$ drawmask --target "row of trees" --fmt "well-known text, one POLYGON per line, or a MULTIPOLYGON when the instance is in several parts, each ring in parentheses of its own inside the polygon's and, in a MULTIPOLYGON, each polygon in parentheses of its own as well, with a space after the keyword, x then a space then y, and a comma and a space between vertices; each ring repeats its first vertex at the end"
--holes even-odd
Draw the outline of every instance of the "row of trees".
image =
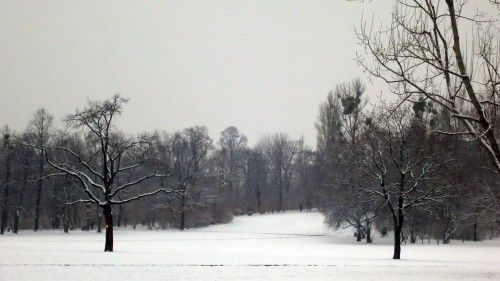
POLYGON ((87 230, 95 227, 100 232, 104 223, 106 231, 106 251, 113 251, 113 226, 144 224, 151 228, 190 227, 227 222, 236 214, 304 208, 312 208, 316 203, 313 180, 318 170, 314 152, 307 148, 301 140, 294 140, 282 132, 262 137, 255 147, 249 147, 245 136, 235 127, 229 127, 221 132, 218 142, 212 140, 205 126, 195 126, 173 133, 156 131, 135 136, 123 134, 114 125, 114 120, 120 115, 127 100, 117 95, 105 101, 90 101, 85 108, 67 116, 65 128, 56 128, 51 115, 44 109, 37 110, 26 130, 20 133, 12 132, 6 126, 3 130, 4 141, 1 160, 2 197, 1 206, 1 231, 11 230, 17 233, 20 228, 32 228, 36 231, 42 228, 62 229, 66 232, 74 228, 87 230))
POLYGON ((318 124, 318 156, 321 160, 325 178, 323 209, 329 224, 334 227, 354 227, 359 242, 364 236, 369 244, 372 240, 371 233, 374 225, 384 233, 389 225, 394 234, 394 259, 400 258, 401 242, 408 239, 414 244, 418 238, 436 238, 448 243, 452 237, 477 240, 486 231, 496 231, 499 211, 494 208, 496 197, 491 195, 493 190, 498 190, 496 174, 480 167, 490 165, 485 150, 474 144, 453 136, 432 133, 430 128, 439 128, 448 124, 447 115, 434 108, 433 103, 422 101, 412 104, 386 104, 381 102, 371 109, 366 109, 363 97, 364 85, 358 80, 338 86, 321 106, 318 124), (476 227, 480 223, 484 228, 480 230, 476 227))
POLYGON ((468 1, 396 0, 390 25, 378 29, 364 21, 356 33, 364 52, 357 55, 358 64, 371 76, 383 80, 396 97, 396 103, 377 102, 368 109, 363 98, 364 86, 359 80, 339 85, 321 106, 318 126, 318 154, 323 163, 327 197, 324 208, 327 220, 334 227, 351 226, 356 229, 358 242, 364 235, 370 243, 372 224, 383 231, 390 224, 394 233, 394 259, 400 259, 400 243, 408 238, 414 243, 417 238, 434 237, 446 243, 452 238, 477 239, 488 230, 492 236, 500 221, 500 144, 499 114, 500 64, 497 16, 500 7, 497 1, 490 1, 490 9, 473 11, 468 1), (485 226, 481 234, 478 225, 485 226), (464 40, 469 35, 473 40, 464 40))

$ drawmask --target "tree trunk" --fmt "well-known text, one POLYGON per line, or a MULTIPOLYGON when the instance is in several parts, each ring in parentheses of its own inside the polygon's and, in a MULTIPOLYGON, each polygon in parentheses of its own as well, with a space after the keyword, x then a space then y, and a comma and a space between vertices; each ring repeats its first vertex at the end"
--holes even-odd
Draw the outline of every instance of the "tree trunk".
POLYGON ((70 224, 70 230, 72 225, 74 227, 81 226, 81 219, 79 215, 78 210, 76 205, 74 205, 69 208, 73 209, 70 211, 70 219, 71 217, 70 224))
POLYGON ((415 219, 413 216, 411 220, 410 231, 410 243, 414 244, 415 243, 416 243, 415 226, 415 219))
POLYGON ((357 225, 356 230, 356 241, 358 242, 362 241, 362 236, 361 229, 362 229, 360 225, 357 225))
POLYGON ((102 222, 102 217, 98 209, 97 216, 97 233, 101 233, 102 231, 102 226, 101 228, 102 222))
POLYGON ((278 211, 281 212, 282 210, 282 200, 283 202, 282 193, 283 193, 282 188, 283 190, 282 183, 282 178, 281 169, 279 172, 279 206, 278 211))
POLYGON ((460 43, 459 30, 458 31, 457 16, 455 10, 455 0, 446 0, 450 16, 449 16, 451 28, 453 35, 453 49, 461 78, 466 92, 477 115, 478 122, 484 132, 477 138, 486 138, 485 142, 481 142, 488 152, 497 171, 500 172, 500 145, 498 142, 495 130, 492 129, 491 123, 488 119, 484 109, 479 100, 478 96, 473 87, 473 82, 467 72, 467 68, 465 64, 465 60, 462 54, 460 43))
POLYGON ((63 210, 63 225, 64 233, 68 233, 69 231, 69 212, 70 209, 68 205, 64 205, 63 210))
POLYGON ((87 203, 86 206, 86 226, 87 230, 91 230, 91 221, 90 217, 91 207, 90 203, 87 203))
POLYGON ((117 227, 121 227, 122 218, 123 216, 123 205, 119 205, 118 215, 117 222, 117 227))
POLYGON ((13 233, 18 233, 19 220, 23 209, 24 197, 25 191, 27 186, 28 168, 28 158, 27 153, 26 153, 24 161, 23 173, 22 182, 22 188, 20 192, 20 195, 15 214, 14 219, 13 233))
POLYGON ((372 243, 371 232, 371 222, 367 221, 366 222, 366 227, 365 225, 366 231, 366 239, 367 243, 372 243))
POLYGON ((104 251, 107 252, 107 251, 112 252, 113 250, 113 221, 112 210, 111 205, 107 205, 103 206, 103 214, 105 219, 106 227, 105 247, 104 251))
POLYGON ((13 227, 13 231, 12 232, 16 234, 18 233, 19 225, 20 211, 18 207, 15 211, 13 227))
MULTIPOLYGON (((394 230, 394 250, 393 259, 400 259, 401 249, 401 235, 403 227, 404 218, 403 216, 403 212, 401 208, 398 208, 398 214, 397 219, 395 215, 393 216, 394 230)), ((402 206, 402 199, 400 199, 400 206, 402 206)))
POLYGON ((59 229, 60 220, 58 210, 56 210, 58 209, 54 210, 53 222, 52 224, 53 230, 59 229))
POLYGON ((181 208, 182 208, 181 212, 179 228, 181 231, 184 230, 185 226, 185 216, 186 216, 184 208, 185 208, 185 198, 183 195, 182 200, 181 208))
POLYGON ((479 239, 478 240, 477 229, 477 221, 475 221, 473 225, 473 241, 478 241, 479 239))
MULTIPOLYGON (((117 222, 117 227, 121 227, 121 225, 123 214, 123 208, 124 208, 122 204, 121 203, 118 207, 117 222)), ((116 184, 116 186, 120 186, 120 177, 117 175, 115 180, 116 184)), ((161 181, 161 186, 163 189, 164 185, 164 179, 162 176, 161 181)), ((130 173, 128 177, 128 182, 130 182, 130 173)), ((118 198, 121 200, 122 198, 119 196, 118 198)), ((168 174, 168 172, 164 173, 167 174, 168 174)))
POLYGON ((8 214, 9 203, 8 201, 10 185, 10 153, 11 153, 9 141, 9 135, 5 135, 4 138, 5 148, 7 149, 6 156, 6 169, 5 176, 4 197, 3 195, 4 201, 4 206, 2 211, 0 229, 0 234, 4 234, 4 232, 7 226, 8 214))
POLYGON ((404 202, 403 192, 404 190, 404 181, 405 175, 401 172, 400 179, 399 190, 398 203, 397 214, 393 211, 394 234, 394 250, 393 259, 400 259, 401 249, 401 233, 403 228, 404 218, 403 210, 404 202))
POLYGON ((260 190, 257 190, 256 192, 256 196, 257 204, 258 212, 262 214, 263 212, 262 207, 262 203, 260 190))
POLYGON ((59 228, 59 215, 57 193, 57 182, 55 178, 52 178, 52 194, 54 202, 53 201, 52 212, 52 216, 51 221, 53 230, 55 230, 59 228))
POLYGON ((394 228, 394 248, 393 259, 400 259, 401 249, 401 227, 396 224, 394 228))
POLYGON ((184 184, 183 188, 181 200, 181 208, 180 221, 179 228, 181 231, 184 230, 185 226, 185 222, 186 210, 185 211, 186 203, 186 187, 184 184))
POLYGON ((40 209, 42 190, 43 186, 43 181, 41 178, 42 176, 43 178, 44 162, 43 156, 40 156, 39 163, 39 167, 38 174, 40 178, 38 181, 38 183, 36 193, 35 215, 34 222, 34 231, 38 231, 39 229, 40 209))

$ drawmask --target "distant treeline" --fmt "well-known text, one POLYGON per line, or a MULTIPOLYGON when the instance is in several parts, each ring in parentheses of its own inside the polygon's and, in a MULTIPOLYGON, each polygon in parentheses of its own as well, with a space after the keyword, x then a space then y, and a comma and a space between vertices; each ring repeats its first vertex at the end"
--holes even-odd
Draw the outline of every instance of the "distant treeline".
POLYGON ((122 106, 128 101, 118 95, 107 100, 89 102, 88 107, 65 118, 66 128, 56 128, 51 114, 44 109, 37 110, 27 128, 21 132, 15 132, 6 127, 2 130, 4 139, 0 159, 2 190, 2 231, 16 231, 23 229, 101 230, 105 223, 105 206, 109 204, 114 218, 113 225, 121 227, 143 225, 149 228, 177 228, 181 229, 231 221, 233 215, 294 209, 310 209, 318 206, 317 189, 321 177, 316 153, 305 146, 302 139, 293 139, 284 133, 276 133, 262 137, 254 147, 249 147, 245 136, 232 126, 221 132, 218 140, 211 139, 205 126, 195 126, 172 133, 157 131, 136 136, 126 135, 113 126, 112 122, 122 111, 122 106))

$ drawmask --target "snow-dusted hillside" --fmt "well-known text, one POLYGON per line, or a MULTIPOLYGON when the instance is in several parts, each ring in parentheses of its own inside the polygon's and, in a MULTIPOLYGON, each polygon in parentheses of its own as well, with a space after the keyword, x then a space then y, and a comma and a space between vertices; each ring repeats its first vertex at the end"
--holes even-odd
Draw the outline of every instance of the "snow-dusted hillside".
POLYGON ((392 251, 389 240, 377 237, 374 244, 355 243, 350 230, 333 232, 324 226, 322 216, 317 213, 292 213, 272 214, 236 217, 233 223, 180 232, 176 230, 162 231, 117 230, 115 236, 115 253, 102 253, 104 235, 91 232, 73 232, 69 234, 47 231, 36 233, 25 231, 16 236, 9 234, 0 238, 0 280, 301 280, 500 280, 500 243, 493 241, 474 243, 455 242, 450 245, 423 244, 405 245, 402 254, 403 260, 395 261, 391 259, 392 251))

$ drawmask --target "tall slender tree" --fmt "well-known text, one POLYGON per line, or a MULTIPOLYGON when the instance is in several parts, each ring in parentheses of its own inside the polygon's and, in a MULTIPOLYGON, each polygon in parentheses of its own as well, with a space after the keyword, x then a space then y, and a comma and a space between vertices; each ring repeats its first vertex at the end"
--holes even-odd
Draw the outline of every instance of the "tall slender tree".
POLYGON ((3 206, 1 215, 0 230, 0 234, 4 234, 8 222, 9 216, 10 203, 11 181, 11 165, 12 145, 11 143, 9 130, 7 127, 3 138, 4 142, 5 158, 5 177, 3 197, 3 206))
POLYGON ((36 111, 30 124, 30 130, 33 135, 33 140, 32 147, 34 147, 38 154, 38 178, 36 181, 35 212, 34 223, 34 231, 38 231, 39 227, 40 216, 41 210, 42 190, 44 185, 45 165, 44 153, 43 148, 49 145, 53 131, 53 117, 45 108, 41 108, 36 111))

